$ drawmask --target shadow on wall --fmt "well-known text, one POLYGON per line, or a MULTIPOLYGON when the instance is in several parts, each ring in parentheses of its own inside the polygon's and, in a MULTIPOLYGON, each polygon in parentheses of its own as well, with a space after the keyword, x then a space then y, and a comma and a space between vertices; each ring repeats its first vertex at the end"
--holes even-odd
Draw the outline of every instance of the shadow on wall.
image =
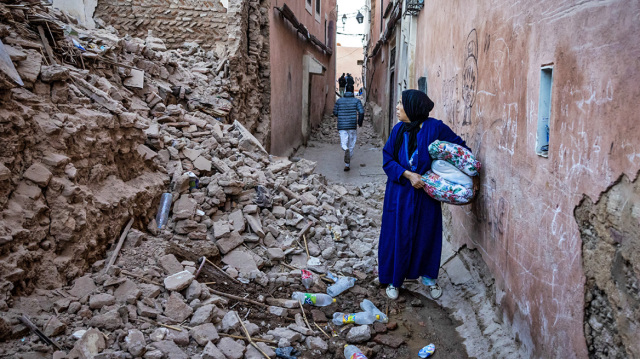
POLYGON ((581 233, 583 265, 586 278, 585 293, 584 330, 590 357, 605 358, 640 358, 640 348, 639 332, 640 324, 640 296, 639 292, 640 264, 640 171, 633 183, 625 174, 594 203, 586 196, 575 209, 574 214, 581 233))

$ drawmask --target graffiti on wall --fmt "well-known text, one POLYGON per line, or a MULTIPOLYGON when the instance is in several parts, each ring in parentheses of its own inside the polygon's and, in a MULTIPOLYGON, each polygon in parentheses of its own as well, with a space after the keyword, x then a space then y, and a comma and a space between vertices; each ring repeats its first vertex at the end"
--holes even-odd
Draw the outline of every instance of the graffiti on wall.
POLYGON ((476 30, 475 28, 468 34, 465 47, 465 58, 464 62, 462 96, 464 103, 464 115, 462 125, 464 126, 471 125, 471 110, 475 102, 477 90, 478 66, 477 62, 478 54, 478 39, 476 30))

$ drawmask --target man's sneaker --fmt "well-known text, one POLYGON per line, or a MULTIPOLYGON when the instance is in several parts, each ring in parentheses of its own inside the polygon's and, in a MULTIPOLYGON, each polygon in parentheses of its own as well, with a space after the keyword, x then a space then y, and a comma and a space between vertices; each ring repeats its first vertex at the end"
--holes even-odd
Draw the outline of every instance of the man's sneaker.
POLYGON ((345 164, 349 164, 350 162, 350 157, 351 159, 350 152, 347 148, 347 150, 345 150, 344 159, 345 164))
POLYGON ((344 170, 345 171, 350 171, 350 166, 349 165, 345 165, 344 170))
POLYGON ((391 284, 386 288, 386 293, 389 298, 393 300, 395 300, 398 298, 399 294, 399 290, 391 284))

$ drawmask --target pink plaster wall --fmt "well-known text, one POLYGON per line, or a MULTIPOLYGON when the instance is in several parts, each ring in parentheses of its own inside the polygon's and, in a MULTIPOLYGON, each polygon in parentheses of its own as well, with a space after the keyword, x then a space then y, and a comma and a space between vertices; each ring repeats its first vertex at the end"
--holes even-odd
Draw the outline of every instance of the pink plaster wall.
MULTIPOLYGON (((327 68, 324 75, 311 75, 310 122, 311 127, 317 126, 321 121, 324 113, 331 112, 335 101, 335 14, 336 0, 321 0, 321 22, 316 21, 314 16, 305 9, 305 0, 294 0, 290 1, 272 0, 272 7, 279 7, 286 3, 294 13, 299 22, 303 24, 321 41, 325 42, 325 13, 328 17, 327 30, 330 21, 334 21, 332 40, 333 55, 324 54, 320 49, 301 37, 287 20, 282 17, 277 9, 270 10, 271 96, 271 153, 277 155, 286 155, 295 147, 299 146, 303 141, 301 118, 302 114, 302 68, 304 54, 308 53, 312 55, 327 68)), ((312 0, 313 10, 315 12, 315 0, 312 0)))
POLYGON ((351 73, 355 81, 355 85, 354 88, 356 92, 362 87, 362 66, 358 65, 358 61, 363 61, 363 47, 351 47, 337 46, 336 53, 336 74, 335 78, 337 87, 337 79, 344 73, 351 73))
POLYGON ((475 204, 461 207, 448 206, 453 215, 452 241, 478 249, 495 276, 498 301, 507 318, 512 321, 520 339, 535 358, 587 358, 587 351, 583 330, 584 278, 581 254, 582 243, 573 212, 584 194, 595 199, 624 172, 633 179, 640 168, 640 126, 638 122, 640 87, 640 44, 637 39, 640 28, 640 3, 636 1, 506 1, 488 0, 468 1, 428 0, 418 19, 418 41, 416 57, 416 77, 427 76, 429 95, 436 104, 433 116, 443 120, 464 138, 483 163, 481 195, 475 204), (549 159, 534 154, 541 65, 554 65, 551 114, 549 159))

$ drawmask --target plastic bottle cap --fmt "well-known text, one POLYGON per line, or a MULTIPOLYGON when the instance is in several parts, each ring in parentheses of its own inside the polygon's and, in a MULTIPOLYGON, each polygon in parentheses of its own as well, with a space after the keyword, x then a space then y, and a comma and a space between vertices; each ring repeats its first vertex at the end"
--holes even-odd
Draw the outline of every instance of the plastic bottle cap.
POLYGON ((349 346, 349 344, 345 344, 344 347, 347 348, 345 347, 349 346))
POLYGON ((334 297, 332 300, 333 303, 336 303, 336 299, 334 297))
POLYGON ((376 319, 380 320, 378 319, 380 319, 380 315, 376 315, 376 319))

